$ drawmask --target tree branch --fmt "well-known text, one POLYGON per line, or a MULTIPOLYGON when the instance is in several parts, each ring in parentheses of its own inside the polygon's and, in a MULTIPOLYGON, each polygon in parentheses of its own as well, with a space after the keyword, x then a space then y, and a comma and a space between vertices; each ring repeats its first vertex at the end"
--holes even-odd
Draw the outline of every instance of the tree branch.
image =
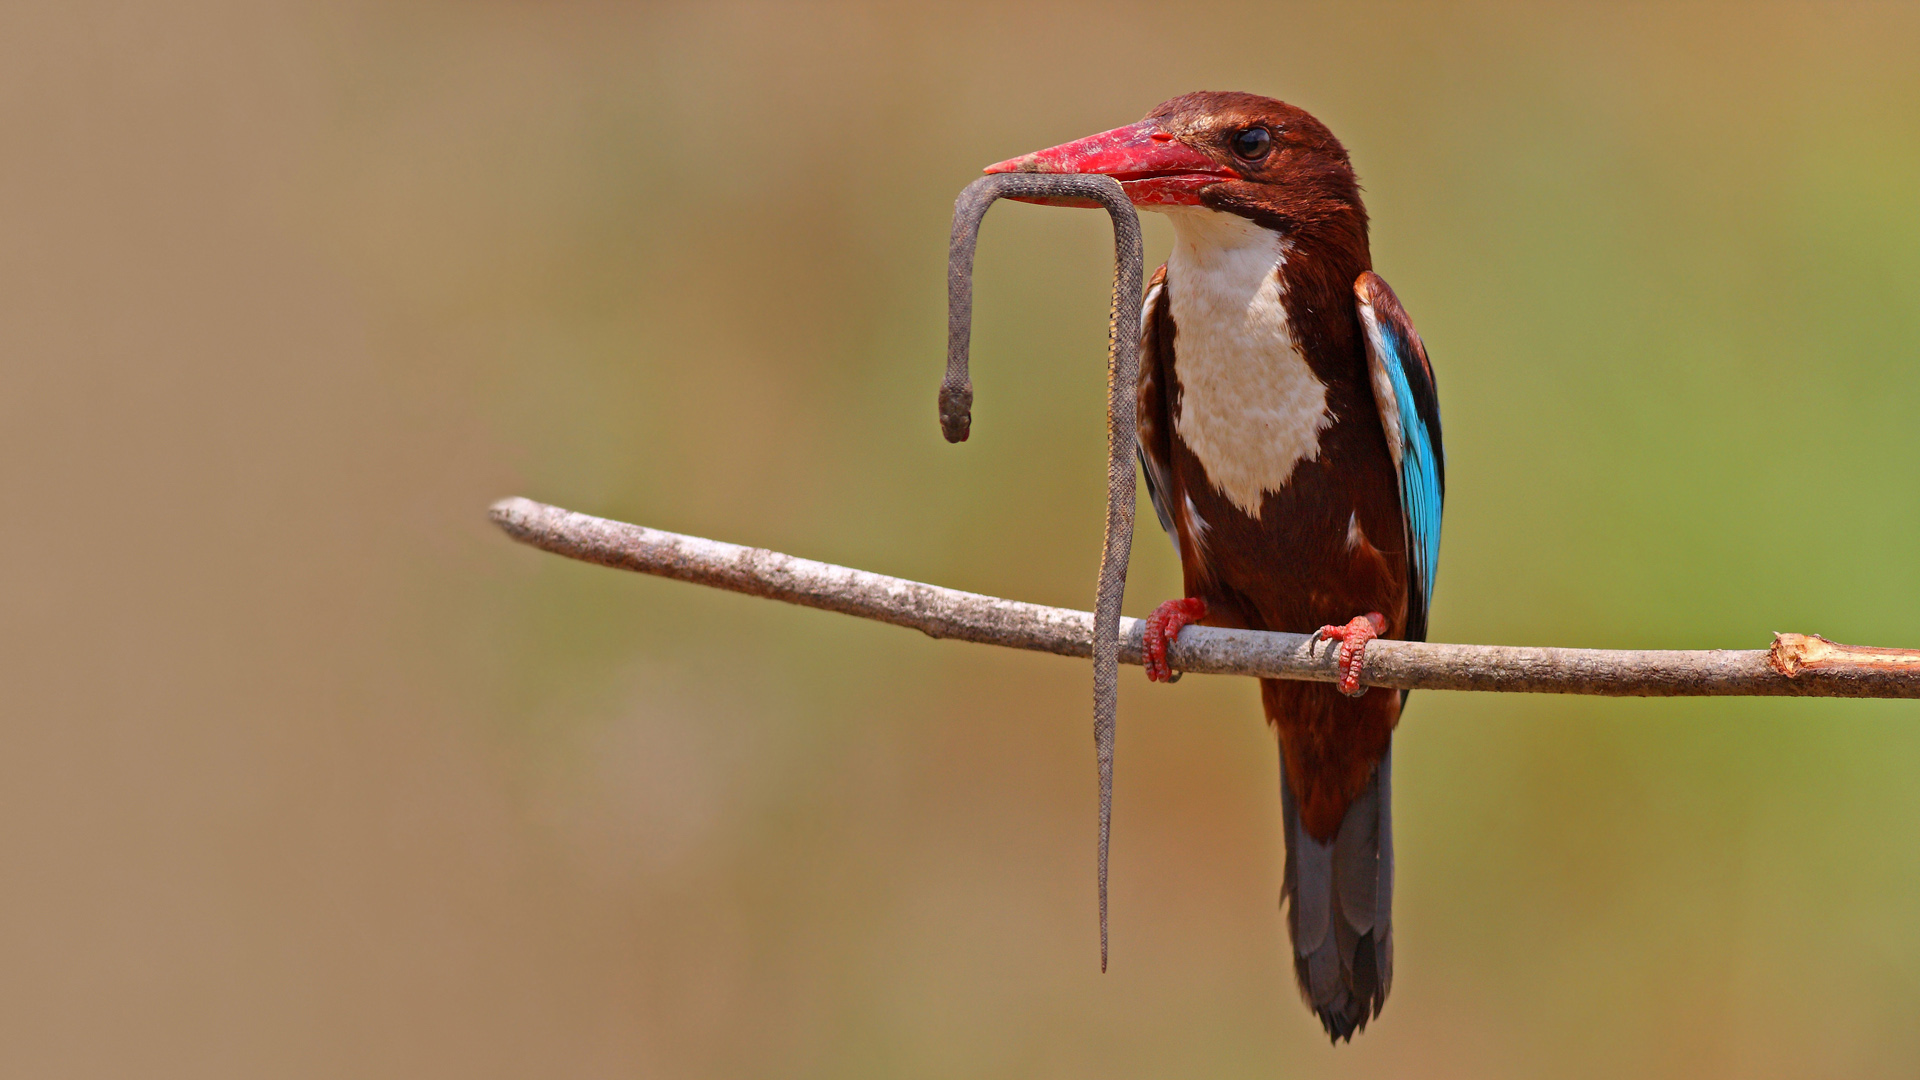
MULTIPOLYGON (((1091 655, 1093 616, 1088 612, 1042 606, 934 586, 777 553, 597 518, 522 498, 508 498, 491 507, 491 518, 514 539, 543 550, 584 561, 909 627, 935 636, 1085 658, 1091 655)), ((1846 646, 1813 635, 1777 634, 1770 650, 1639 651, 1470 645, 1375 640, 1367 646, 1362 684, 1403 689, 1563 693, 1614 696, 1800 696, 1920 698, 1920 650, 1846 646)), ((1334 645, 1301 634, 1187 627, 1168 652, 1173 667, 1184 672, 1338 682, 1334 645)), ((1143 621, 1125 618, 1121 627, 1121 663, 1140 664, 1143 621)))

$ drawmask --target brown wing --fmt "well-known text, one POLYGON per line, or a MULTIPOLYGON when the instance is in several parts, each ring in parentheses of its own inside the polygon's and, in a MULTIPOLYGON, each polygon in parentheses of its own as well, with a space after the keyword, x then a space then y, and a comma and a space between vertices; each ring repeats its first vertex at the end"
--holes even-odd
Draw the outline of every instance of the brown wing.
POLYGON ((1171 399, 1173 343, 1173 325, 1165 285, 1167 273, 1164 263, 1153 275, 1143 299, 1141 351, 1137 403, 1138 449, 1142 472, 1158 521, 1184 560, 1179 534, 1175 523, 1172 478, 1172 432, 1171 399))

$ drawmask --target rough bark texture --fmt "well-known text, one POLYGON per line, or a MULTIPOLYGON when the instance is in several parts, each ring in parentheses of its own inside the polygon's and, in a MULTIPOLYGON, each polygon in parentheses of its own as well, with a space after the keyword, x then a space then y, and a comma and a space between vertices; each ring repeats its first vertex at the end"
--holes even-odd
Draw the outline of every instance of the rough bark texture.
MULTIPOLYGON (((1042 606, 934 586, 781 554, 602 519, 521 498, 509 498, 492 506, 491 517, 507 534, 524 543, 574 559, 882 621, 922 631, 928 635, 1080 657, 1091 656, 1093 616, 1088 612, 1042 606)), ((1403 689, 1560 693, 1614 696, 1800 696, 1920 698, 1920 650, 1839 645, 1816 635, 1777 634, 1770 650, 1639 651, 1447 644, 1375 640, 1367 647, 1362 684, 1403 689)), ((1185 672, 1338 682, 1337 642, 1313 642, 1308 636, 1189 626, 1168 651, 1173 668, 1185 672)), ((1122 619, 1120 662, 1139 665, 1143 620, 1122 619)))

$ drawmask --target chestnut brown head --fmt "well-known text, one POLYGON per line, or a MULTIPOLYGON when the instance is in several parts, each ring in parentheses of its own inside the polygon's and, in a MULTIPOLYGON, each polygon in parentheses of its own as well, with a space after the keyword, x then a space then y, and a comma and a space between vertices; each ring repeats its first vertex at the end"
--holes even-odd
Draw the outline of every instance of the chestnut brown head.
POLYGON ((1137 207, 1148 209, 1181 206, 1200 206, 1233 213, 1283 231, 1342 215, 1365 221, 1358 186, 1346 150, 1326 127, 1302 109, 1277 100, 1240 92, 1193 92, 1160 104, 1141 122, 991 165, 985 172, 1101 173, 1119 180, 1137 207))

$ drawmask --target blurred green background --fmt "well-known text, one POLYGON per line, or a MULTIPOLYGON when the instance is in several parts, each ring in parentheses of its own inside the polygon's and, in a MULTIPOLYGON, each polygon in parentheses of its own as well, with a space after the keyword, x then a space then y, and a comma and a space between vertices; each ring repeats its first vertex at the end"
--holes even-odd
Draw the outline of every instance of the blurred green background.
MULTIPOLYGON (((1913 1076, 1920 1068, 1920 712, 1910 703, 1416 695, 1397 742, 1398 976, 1384 1016, 1353 1045, 1331 1049, 1294 994, 1280 914, 1275 750, 1248 683, 1124 679, 1114 862, 1114 969, 1098 974, 1093 889, 1094 787, 1086 668, 574 564, 507 543, 483 515, 504 494, 975 590, 1080 607, 1090 598, 1099 538, 1107 232, 1101 214, 1004 205, 989 216, 979 264, 976 436, 950 448, 934 422, 950 200, 984 163, 1123 123, 1190 88, 1247 88, 1307 106, 1347 141, 1369 194, 1376 260, 1425 333, 1441 380, 1452 486, 1433 633, 1437 640, 1609 646, 1762 647, 1775 629, 1920 646, 1920 14, 1902 5, 938 4, 913 7, 365 2, 235 3, 0 6, 0 463, 6 611, 0 657, 0 1071, 16 1076, 1335 1077, 1913 1076)), ((1151 527, 1137 543, 1131 612, 1176 594, 1174 557, 1151 527)))

